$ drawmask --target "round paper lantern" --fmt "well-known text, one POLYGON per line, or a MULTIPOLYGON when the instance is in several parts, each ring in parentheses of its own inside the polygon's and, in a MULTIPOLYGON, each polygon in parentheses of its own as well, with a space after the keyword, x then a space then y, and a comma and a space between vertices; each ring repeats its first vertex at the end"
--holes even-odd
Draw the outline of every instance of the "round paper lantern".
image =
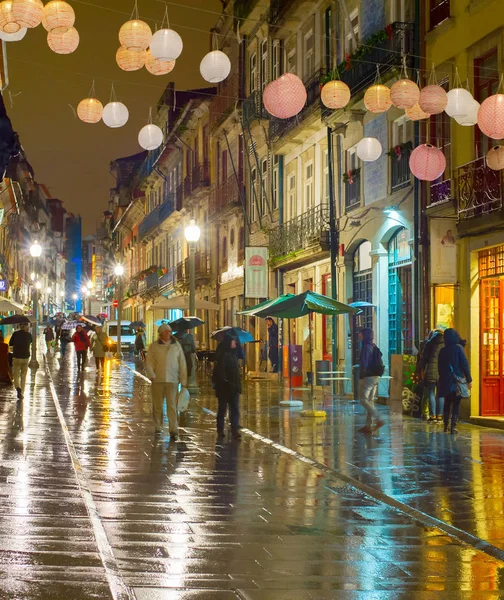
POLYGON ((351 94, 350 89, 347 84, 339 80, 333 80, 324 85, 321 91, 321 99, 323 103, 327 108, 334 109, 344 108, 350 100, 351 94))
POLYGON ((364 96, 364 102, 366 109, 375 114, 386 112, 391 107, 392 103, 390 94, 390 90, 387 86, 380 84, 376 84, 367 89, 364 96))
POLYGON ((171 72, 175 66, 176 62, 175 60, 164 61, 154 58, 151 53, 151 50, 147 50, 147 55, 146 59, 145 66, 148 72, 154 75, 158 76, 167 74, 171 72))
POLYGON ((13 15, 12 10, 12 0, 5 0, 0 3, 0 30, 8 34, 17 33, 21 28, 20 24, 16 21, 13 15))
POLYGON ((51 0, 44 8, 44 12, 42 20, 42 25, 48 32, 55 31, 58 33, 64 33, 74 26, 75 20, 75 13, 73 8, 65 0, 51 0))
POLYGON ((31 28, 37 27, 41 23, 44 12, 44 6, 42 0, 12 0, 12 13, 16 22, 22 27, 31 28))
POLYGON ((128 49, 145 50, 148 48, 153 36, 151 29, 147 23, 138 19, 134 19, 123 24, 119 32, 119 39, 121 46, 122 46, 128 49))
POLYGON ((129 50, 121 46, 117 51, 116 56, 116 62, 121 69, 125 71, 135 71, 140 69, 146 64, 147 52, 144 50, 129 50))
POLYGON ((473 126, 477 124, 478 120, 478 114, 480 106, 479 102, 474 99, 473 104, 468 111, 467 115, 460 117, 456 117, 455 120, 457 123, 463 126, 473 126))
POLYGON ((286 73, 277 79, 269 83, 265 88, 263 94, 263 102, 266 109, 272 116, 283 119, 292 117, 298 114, 304 108, 307 98, 307 93, 304 85, 300 78, 291 73, 286 73))
POLYGON ((398 108, 405 109, 413 107, 420 99, 420 91, 417 84, 409 79, 400 79, 393 84, 390 89, 391 102, 398 108))
POLYGON ((77 114, 80 120, 86 123, 97 123, 101 120, 103 112, 103 105, 98 99, 94 98, 87 98, 82 100, 79 104, 77 108, 77 114))
POLYGON ((148 151, 153 150, 159 148, 163 141, 163 134, 161 129, 156 125, 152 124, 148 124, 140 130, 138 137, 138 141, 141 147, 148 151))
POLYGON ((206 54, 200 64, 200 72, 202 76, 207 82, 216 83, 223 81, 229 75, 231 68, 231 62, 226 54, 219 50, 215 50, 206 54))
POLYGON ((504 169, 504 146, 500 145, 496 145, 488 151, 486 158, 487 166, 491 169, 496 171, 504 169))
POLYGON ((410 156, 409 163, 410 170, 417 179, 428 181, 434 181, 442 175, 446 168, 446 159, 443 153, 437 148, 429 144, 422 144, 413 150, 410 156))
POLYGON ((55 31, 52 31, 48 33, 47 39, 49 47, 56 53, 61 54, 68 54, 72 53, 77 49, 80 40, 78 32, 73 26, 64 33, 59 33, 55 31))
POLYGON ((110 102, 103 108, 102 118, 104 122, 108 127, 112 128, 116 128, 121 127, 126 124, 129 118, 129 112, 127 108, 124 104, 120 102, 114 101, 115 102, 110 102))
POLYGON ((21 28, 15 33, 6 33, 0 30, 0 39, 7 42, 14 42, 22 40, 25 36, 27 31, 27 28, 21 28))
POLYGON ((473 104, 474 99, 470 92, 463 88, 455 88, 450 90, 447 94, 448 101, 445 110, 446 114, 452 118, 466 116, 473 104))
POLYGON ((417 102, 414 106, 405 110, 405 113, 410 120, 416 121, 429 118, 431 115, 428 113, 424 112, 417 102))
POLYGON ((365 137, 358 142, 356 149, 357 156, 364 162, 372 162, 376 160, 380 157, 382 152, 382 148, 381 144, 377 138, 371 137, 365 137))
POLYGON ((480 129, 484 134, 493 139, 504 139, 504 94, 494 94, 483 101, 478 112, 478 125, 480 129))
POLYGON ((183 49, 183 42, 179 34, 172 29, 164 28, 155 32, 150 43, 150 49, 153 57, 163 61, 168 61, 177 59, 180 55, 183 49))
POLYGON ((418 103, 421 109, 425 112, 432 115, 439 114, 445 110, 448 100, 446 91, 440 85, 428 85, 420 90, 420 98, 418 103))

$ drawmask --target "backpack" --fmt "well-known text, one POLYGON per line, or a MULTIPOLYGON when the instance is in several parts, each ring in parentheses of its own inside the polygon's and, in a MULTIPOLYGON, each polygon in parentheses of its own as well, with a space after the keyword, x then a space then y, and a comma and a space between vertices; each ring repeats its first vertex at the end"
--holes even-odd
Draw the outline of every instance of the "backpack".
POLYGON ((375 376, 383 376, 385 371, 385 367, 382 358, 382 353, 379 348, 375 345, 373 345, 373 349, 371 358, 370 362, 368 366, 368 372, 375 376))

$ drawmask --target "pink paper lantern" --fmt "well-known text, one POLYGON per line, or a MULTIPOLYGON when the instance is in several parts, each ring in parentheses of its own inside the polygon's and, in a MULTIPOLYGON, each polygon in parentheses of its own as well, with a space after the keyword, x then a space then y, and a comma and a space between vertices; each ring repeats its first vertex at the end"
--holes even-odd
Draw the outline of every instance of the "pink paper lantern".
POLYGON ((410 120, 416 121, 429 118, 431 115, 428 113, 424 112, 417 102, 413 107, 405 109, 405 113, 410 120))
POLYGON ((447 92, 439 85, 428 85, 420 90, 420 98, 418 103, 421 109, 427 113, 432 115, 439 114, 445 110, 448 102, 447 92))
POLYGON ((430 144, 422 144, 413 150, 410 156, 409 163, 410 170, 418 180, 433 181, 440 177, 444 172, 446 168, 446 159, 442 151, 430 144))
POLYGON ((500 145, 496 145, 488 151, 486 158, 487 166, 491 169, 497 171, 504 169, 504 146, 500 145))
POLYGON ((146 50, 149 46, 152 39, 152 32, 150 26, 142 20, 134 19, 123 24, 119 32, 119 40, 121 45, 127 49, 140 50, 146 50))
POLYGON ((48 33, 47 38, 48 44, 52 51, 59 54, 69 54, 74 52, 78 47, 80 39, 78 32, 73 26, 64 33, 59 33, 53 30, 54 31, 48 33))
POLYGON ((483 101, 478 112, 478 125, 481 131, 487 136, 493 139, 504 139, 504 94, 494 94, 483 101))
POLYGON ((304 108, 307 98, 307 93, 304 85, 300 78, 291 73, 286 73, 277 79, 269 83, 265 88, 263 94, 263 102, 266 109, 272 116, 283 119, 289 118, 298 114, 304 108))
POLYGON ((121 69, 125 71, 135 71, 140 69, 146 64, 147 52, 144 50, 129 50, 121 46, 120 46, 116 53, 116 62, 121 69))
POLYGON ((392 105, 390 90, 387 86, 380 84, 376 84, 367 89, 364 96, 364 103, 367 110, 375 114, 386 112, 392 105))
POLYGON ((145 63, 145 67, 149 73, 154 75, 159 76, 165 75, 171 72, 175 66, 176 62, 175 60, 171 60, 165 61, 158 59, 152 56, 150 48, 147 52, 147 58, 145 63))
POLYGON ((350 89, 347 84, 339 80, 333 80, 324 85, 321 91, 321 98, 322 102, 327 108, 336 109, 344 108, 350 100, 351 94, 350 89))
POLYGON ((420 100, 420 90, 416 83, 408 79, 400 79, 393 84, 390 89, 391 101, 397 108, 404 109, 413 107, 420 100))

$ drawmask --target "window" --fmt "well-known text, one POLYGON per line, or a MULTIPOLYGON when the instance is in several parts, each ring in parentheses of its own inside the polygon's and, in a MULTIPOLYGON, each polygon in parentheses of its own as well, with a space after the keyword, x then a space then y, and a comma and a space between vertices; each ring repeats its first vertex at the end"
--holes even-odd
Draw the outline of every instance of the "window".
POLYGON ((297 212, 297 197, 296 182, 296 178, 295 174, 291 174, 288 179, 288 219, 291 219, 295 217, 297 212))
POLYGON ((279 168, 280 159, 279 155, 275 155, 273 158, 272 186, 272 210, 278 209, 279 203, 279 175, 280 177, 279 168))
POLYGON ((434 28, 450 17, 450 0, 430 0, 430 29, 434 28))
POLYGON ((290 73, 296 73, 296 40, 294 37, 286 51, 286 71, 290 73))
POLYGON ((409 120, 406 116, 403 116, 393 122, 392 127, 392 146, 395 147, 398 145, 406 143, 412 139, 412 130, 413 122, 409 120))
MULTIPOLYGON (((373 298, 371 244, 369 241, 363 241, 357 248, 354 253, 353 284, 353 302, 365 302, 372 304, 373 298)), ((358 334, 362 327, 366 327, 373 328, 373 306, 364 306, 358 317, 353 317, 353 323, 352 332, 353 336, 352 345, 353 355, 352 359, 354 364, 359 363, 360 351, 360 344, 358 334)))
POLYGON ((221 167, 222 183, 226 183, 228 176, 228 152, 227 150, 223 150, 222 154, 221 167))
POLYGON ((391 0, 390 7, 390 23, 399 22, 413 22, 414 18, 414 3, 409 0, 391 0))
POLYGON ((391 136, 392 148, 395 149, 394 153, 390 158, 391 191, 394 192, 409 186, 411 182, 411 174, 409 166, 409 158, 411 151, 411 142, 413 134, 413 122, 409 120, 405 115, 396 120, 392 124, 392 134, 391 136))
POLYGON ((350 54, 356 49, 359 42, 359 13, 357 8, 349 14, 349 19, 345 19, 345 52, 350 54))
POLYGON ((305 211, 309 210, 313 207, 314 201, 314 191, 313 168, 313 162, 310 162, 305 165, 305 175, 304 202, 305 206, 304 207, 305 211))
POLYGON ((328 150, 324 150, 322 154, 322 171, 323 175, 322 180, 322 184, 323 188, 322 193, 323 202, 328 205, 330 201, 329 178, 329 171, 328 154, 328 150))
POLYGON ((324 47, 325 55, 325 65, 331 69, 336 57, 335 44, 335 40, 333 36, 333 17, 332 10, 330 7, 326 9, 325 14, 324 22, 325 26, 325 43, 324 47))
POLYGON ((282 75, 282 58, 283 46, 281 40, 274 40, 272 44, 272 79, 274 80, 282 75))
POLYGON ((268 57, 268 41, 266 37, 261 43, 261 91, 264 89, 269 80, 268 57))
POLYGON ((257 190, 256 186, 257 180, 257 171, 255 167, 251 168, 250 181, 250 212, 251 222, 255 222, 257 218, 257 208, 256 204, 257 200, 256 194, 257 190))
MULTIPOLYGON (((493 48, 490 52, 474 60, 474 77, 475 99, 481 103, 490 96, 496 93, 499 86, 499 77, 497 48, 493 48)), ((495 145, 495 141, 491 140, 480 131, 479 127, 475 127, 476 149, 478 157, 485 156, 492 146, 495 145)))
POLYGON ((346 151, 346 174, 347 176, 345 184, 345 206, 347 211, 360 206, 361 199, 360 184, 360 169, 359 160, 356 151, 356 146, 355 146, 346 151))
POLYGON ((402 227, 393 237, 389 243, 389 354, 411 354, 413 350, 412 325, 412 279, 411 258, 410 233, 408 229, 402 227))
POLYGON ((304 55, 304 76, 305 80, 309 78, 314 72, 315 68, 315 52, 314 35, 313 28, 310 28, 304 35, 304 55))
POLYGON ((267 211, 267 201, 268 167, 268 159, 264 158, 261 165, 261 199, 260 206, 261 216, 265 215, 267 211))
POLYGON ((251 94, 257 90, 257 53, 253 52, 250 57, 249 74, 250 79, 249 82, 249 88, 251 94))

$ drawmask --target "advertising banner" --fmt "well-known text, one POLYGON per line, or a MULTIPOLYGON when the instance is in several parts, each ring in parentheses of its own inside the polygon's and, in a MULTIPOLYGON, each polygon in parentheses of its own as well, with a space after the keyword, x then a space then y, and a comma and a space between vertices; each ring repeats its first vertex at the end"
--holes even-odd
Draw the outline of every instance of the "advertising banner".
POLYGON ((246 298, 268 298, 268 247, 245 247, 245 294, 246 298))
POLYGON ((456 225, 453 219, 430 219, 430 280, 431 284, 457 284, 457 252, 455 234, 455 229, 456 225))

